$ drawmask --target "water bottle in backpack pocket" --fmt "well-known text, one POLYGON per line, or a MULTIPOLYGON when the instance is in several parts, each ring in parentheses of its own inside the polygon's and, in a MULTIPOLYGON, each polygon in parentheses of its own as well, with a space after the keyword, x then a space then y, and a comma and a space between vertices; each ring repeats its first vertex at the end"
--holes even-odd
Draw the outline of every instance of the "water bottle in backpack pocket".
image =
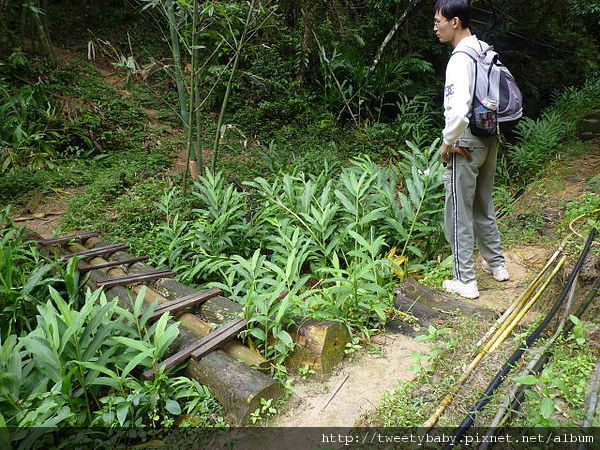
POLYGON ((474 102, 474 106, 470 123, 471 131, 474 136, 489 136, 497 134, 498 130, 498 117, 497 112, 498 104, 497 102, 486 97, 480 101, 478 99, 474 102))

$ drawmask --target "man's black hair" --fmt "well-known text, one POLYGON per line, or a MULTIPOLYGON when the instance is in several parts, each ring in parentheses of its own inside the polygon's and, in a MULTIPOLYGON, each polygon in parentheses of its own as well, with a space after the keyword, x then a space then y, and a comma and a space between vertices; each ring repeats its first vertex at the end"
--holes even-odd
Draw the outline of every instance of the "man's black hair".
POLYGON ((470 27, 471 7, 470 0, 437 0, 434 9, 434 13, 440 12, 442 16, 449 20, 455 17, 460 18, 463 30, 470 27))

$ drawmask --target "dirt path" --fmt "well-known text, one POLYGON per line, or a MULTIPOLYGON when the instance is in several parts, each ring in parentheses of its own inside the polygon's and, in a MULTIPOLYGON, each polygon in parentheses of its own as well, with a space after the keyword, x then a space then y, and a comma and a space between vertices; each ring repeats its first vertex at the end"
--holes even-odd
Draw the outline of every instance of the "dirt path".
POLYGON ((38 194, 32 199, 24 205, 13 205, 11 212, 13 219, 17 224, 22 225, 36 232, 44 238, 49 238, 54 237, 54 232, 61 218, 65 215, 67 208, 67 204, 71 196, 81 191, 81 189, 67 189, 63 190, 56 190, 54 195, 44 195, 38 194))
POLYGON ((353 359, 346 358, 334 373, 322 380, 299 380, 294 385, 295 391, 284 410, 268 424, 275 427, 304 427, 309 426, 350 428, 365 412, 376 409, 384 392, 395 388, 400 381, 409 381, 415 377, 416 373, 408 368, 414 363, 409 360, 413 351, 427 352, 429 348, 427 344, 399 334, 386 333, 373 337, 371 351, 362 351, 353 359))

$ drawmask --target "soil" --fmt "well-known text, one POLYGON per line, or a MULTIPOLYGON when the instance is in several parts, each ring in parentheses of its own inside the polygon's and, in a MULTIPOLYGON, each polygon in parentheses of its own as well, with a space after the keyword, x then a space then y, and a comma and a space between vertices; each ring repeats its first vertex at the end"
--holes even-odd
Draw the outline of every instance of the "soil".
POLYGON ((373 337, 369 350, 360 351, 355 357, 345 359, 336 371, 323 379, 297 380, 294 386, 295 391, 281 412, 268 425, 276 427, 304 427, 308 426, 349 428, 364 414, 376 408, 384 392, 395 388, 399 382, 412 380, 417 373, 409 369, 413 363, 409 359, 414 351, 427 353, 429 346, 422 342, 418 342, 411 338, 400 334, 385 333, 373 337))

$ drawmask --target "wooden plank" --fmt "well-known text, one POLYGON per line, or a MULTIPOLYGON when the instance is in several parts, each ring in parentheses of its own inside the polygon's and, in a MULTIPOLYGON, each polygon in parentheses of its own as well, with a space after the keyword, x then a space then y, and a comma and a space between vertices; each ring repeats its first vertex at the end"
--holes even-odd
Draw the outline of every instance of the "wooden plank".
POLYGON ((74 256, 82 256, 87 258, 92 257, 104 255, 115 252, 121 250, 129 249, 130 246, 126 244, 114 244, 89 250, 62 255, 59 259, 68 259, 74 256))
POLYGON ((120 265, 129 264, 133 263, 147 260, 150 256, 142 256, 138 257, 126 258, 125 259, 113 261, 109 261, 105 263, 98 264, 92 265, 82 262, 78 263, 78 270, 81 272, 86 272, 97 269, 113 267, 120 265))
POLYGON ((248 320, 237 318, 216 330, 215 333, 220 332, 219 336, 214 338, 212 341, 203 343, 191 353, 191 357, 195 359, 200 359, 207 353, 214 349, 226 341, 236 336, 247 327, 248 320))
POLYGON ((147 273, 117 277, 108 278, 104 280, 98 280, 96 283, 96 287, 101 287, 101 286, 109 288, 116 286, 121 286, 138 282, 151 280, 159 278, 168 278, 176 274, 170 270, 156 270, 158 271, 147 272, 147 273))
POLYGON ((209 299, 222 294, 222 290, 218 288, 211 288, 206 290, 193 294, 158 305, 157 307, 149 319, 151 321, 157 320, 164 312, 176 312, 193 305, 201 304, 209 299))
POLYGON ((75 240, 86 239, 92 237, 96 237, 102 234, 98 231, 94 231, 90 232, 85 232, 77 234, 60 237, 41 240, 36 243, 37 246, 43 246, 53 244, 58 244, 75 240))
POLYGON ((144 371, 143 376, 147 379, 153 378, 155 370, 158 370, 162 368, 169 369, 191 357, 198 359, 219 346, 228 340, 234 337, 247 326, 247 321, 241 318, 237 318, 211 332, 194 343, 178 352, 160 363, 155 368, 144 371))

